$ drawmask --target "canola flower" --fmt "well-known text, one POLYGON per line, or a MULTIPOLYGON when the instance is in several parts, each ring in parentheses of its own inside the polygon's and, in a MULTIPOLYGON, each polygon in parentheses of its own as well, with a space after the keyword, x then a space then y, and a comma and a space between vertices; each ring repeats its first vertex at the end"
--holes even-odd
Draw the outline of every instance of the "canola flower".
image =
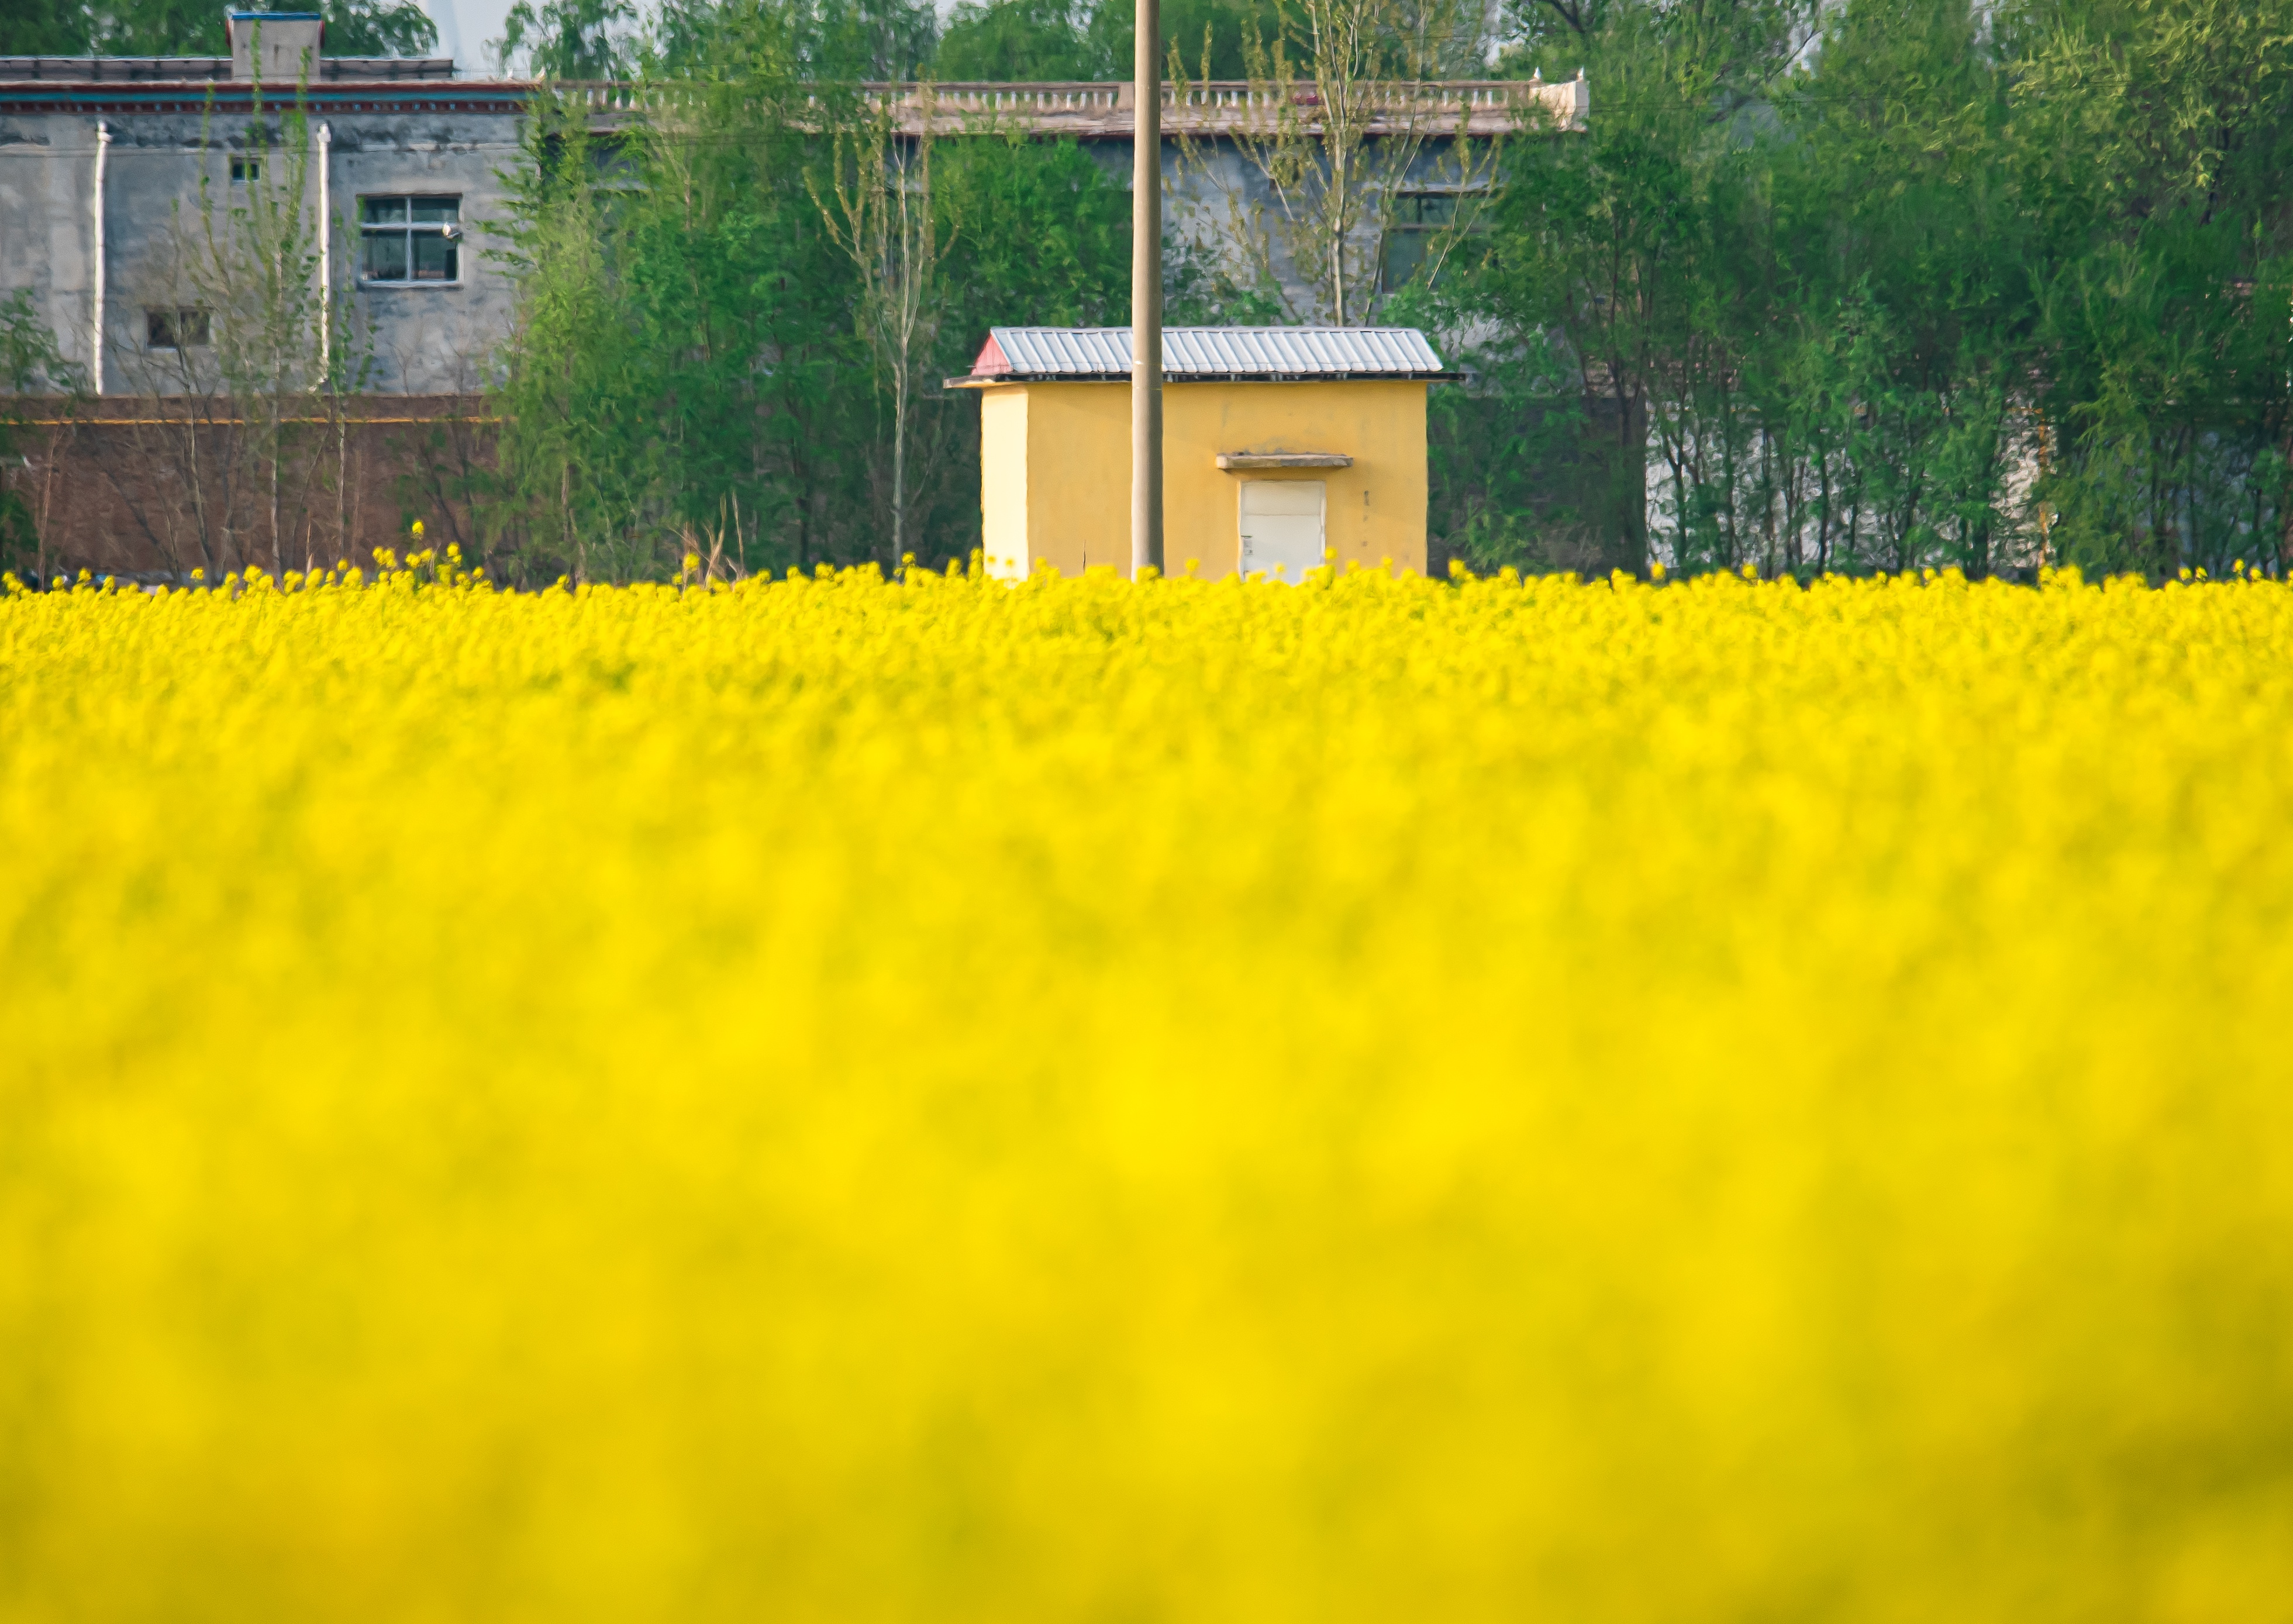
POLYGON ((0 617, 0 1620, 2262 1620, 2293 1618, 2293 596, 2273 582, 1971 584, 1952 575, 1776 584, 1319 577, 1306 586, 873 574, 511 595, 428 552, 370 571, 235 577, 199 592, 11 589, 0 617))

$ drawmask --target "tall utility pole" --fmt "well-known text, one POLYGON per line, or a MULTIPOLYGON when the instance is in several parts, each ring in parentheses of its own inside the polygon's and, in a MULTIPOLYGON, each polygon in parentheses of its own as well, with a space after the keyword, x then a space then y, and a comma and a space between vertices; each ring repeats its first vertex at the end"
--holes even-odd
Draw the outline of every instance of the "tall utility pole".
POLYGON ((1163 569, 1163 477, 1161 220, 1160 43, 1159 0, 1135 0, 1135 106, 1132 296, 1131 299, 1132 401, 1131 574, 1135 581, 1148 568, 1163 569))

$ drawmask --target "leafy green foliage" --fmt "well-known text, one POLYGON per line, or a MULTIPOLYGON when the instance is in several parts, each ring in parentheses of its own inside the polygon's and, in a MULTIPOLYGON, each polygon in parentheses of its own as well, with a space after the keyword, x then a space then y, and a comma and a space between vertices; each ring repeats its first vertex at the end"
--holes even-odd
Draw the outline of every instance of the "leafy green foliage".
POLYGON ((1201 237, 1166 230, 1163 254, 1165 319, 1170 324, 1186 326, 1259 326, 1284 324, 1284 313, 1279 289, 1253 285, 1246 280, 1249 266, 1233 264, 1231 257, 1201 237))
MULTIPOLYGON (((230 50, 225 7, 179 0, 101 0, 93 4, 61 0, 0 0, 0 54, 70 54, 92 52, 126 55, 222 55, 230 50)), ((322 49, 328 56, 418 55, 435 47, 436 29, 417 0, 322 0, 317 7, 327 20, 322 49)))
MULTIPOLYGON (((1125 0, 960 0, 952 12, 934 66, 944 79, 993 81, 1130 79, 1134 70, 1134 5, 1125 0)), ((1179 49, 1190 74, 1202 77, 1205 61, 1212 78, 1238 79, 1247 76, 1246 42, 1252 29, 1269 39, 1285 28, 1284 13, 1274 0, 1168 0, 1161 11, 1164 44, 1179 49)))
POLYGON ((659 74, 721 81, 746 77, 762 82, 800 79, 824 84, 912 79, 929 66, 938 30, 930 0, 668 0, 655 13, 647 45, 649 65, 659 74))
MULTIPOLYGON (((2289 208, 2293 189, 2293 5, 2284 1, 2030 0, 1993 9, 1958 0, 1857 0, 1822 11, 1788 0, 1727 0, 1681 8, 1631 0, 1543 0, 1517 12, 1505 72, 1589 73, 1595 93, 1588 132, 1521 147, 1459 305, 1519 343, 1551 335, 1569 353, 1586 408, 1646 418, 1655 540, 1679 564, 1780 571, 1954 564, 1978 572, 2061 562, 2156 572, 2263 556, 2287 563, 2289 208)), ((1617 562, 1638 562, 1639 543, 1620 521, 1608 537, 1617 562)))
POLYGON ((328 56, 417 56, 435 49, 438 37, 435 26, 416 0, 329 0, 320 8, 327 20, 322 48, 328 56))
MULTIPOLYGON (((690 548, 750 571, 888 558, 890 398, 866 341, 853 263, 831 238, 809 183, 827 160, 818 116, 848 117, 832 85, 760 66, 803 59, 806 28, 757 13, 745 20, 739 61, 757 69, 657 85, 655 114, 613 152, 591 144, 576 117, 553 109, 536 120, 506 254, 525 281, 519 330, 507 359, 500 483, 480 495, 495 554, 527 580, 652 574, 690 548)), ((976 406, 937 387, 941 378, 965 370, 990 324, 1118 321, 1127 300, 1127 193, 1079 146, 990 135, 943 143, 935 155, 932 204, 948 244, 930 289, 935 344, 914 361, 915 408, 907 471, 910 546, 932 559, 966 556, 978 538, 976 406)))
MULTIPOLYGON (((1296 27, 1299 16, 1294 4, 1285 8, 1281 0, 1166 0, 1160 13, 1165 49, 1178 51, 1190 77, 1236 80, 1250 77, 1249 51, 1252 37, 1267 42, 1296 27)), ((1094 24, 1107 34, 1110 50, 1121 66, 1118 77, 1129 77, 1134 52, 1133 6, 1113 0, 1094 14, 1094 24)))
POLYGON ((1128 194, 1090 154, 1072 141, 1047 142, 1012 134, 950 143, 937 158, 941 206, 960 228, 948 266, 951 339, 966 365, 993 324, 1099 325, 1128 320, 1130 208, 1128 194))
POLYGON ((63 357, 29 290, 20 290, 0 301, 0 560, 6 567, 37 578, 37 540, 33 511, 12 478, 24 464, 16 444, 17 434, 35 415, 69 416, 85 388, 84 371, 63 357))
POLYGON ((960 0, 941 40, 935 65, 938 76, 951 80, 1106 80, 1118 77, 1129 65, 1117 66, 1105 40, 1092 34, 1093 14, 1072 0, 960 0))
POLYGON ((199 0, 103 0, 91 8, 93 48, 105 53, 127 55, 226 54, 230 50, 225 8, 199 0))
POLYGON ((505 70, 519 66, 540 77, 583 80, 611 79, 627 75, 634 57, 634 26, 638 13, 630 0, 543 0, 538 9, 531 0, 515 0, 506 18, 504 37, 495 48, 505 70))
POLYGON ((94 20, 84 5, 68 4, 66 0, 0 0, 0 55, 69 55, 86 53, 91 44, 94 20))

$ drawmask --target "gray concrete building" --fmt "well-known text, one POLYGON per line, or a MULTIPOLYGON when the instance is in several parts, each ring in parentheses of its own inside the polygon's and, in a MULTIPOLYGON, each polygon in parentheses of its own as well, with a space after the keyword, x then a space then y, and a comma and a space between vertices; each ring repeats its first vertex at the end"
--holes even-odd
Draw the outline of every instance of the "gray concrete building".
MULTIPOLYGON (((82 367, 95 394, 179 394, 211 381, 217 302, 254 298, 248 258, 308 260, 307 312, 282 310, 294 288, 260 288, 272 320, 306 317, 320 346, 357 373, 355 393, 440 395, 480 390, 514 314, 515 287, 486 249, 488 227, 500 223, 531 84, 458 77, 451 60, 323 58, 316 14, 234 12, 231 58, 0 58, 0 298, 28 288, 64 356, 82 367), (300 185, 302 223, 248 221, 284 175, 300 185)), ((1165 88, 1172 228, 1200 239, 1216 233, 1230 211, 1278 207, 1236 135, 1271 118, 1262 86, 1182 85, 1165 88)), ((953 137, 992 125, 1080 140, 1127 176, 1135 114, 1129 85, 945 85, 926 93, 890 86, 904 132, 953 137)), ((1435 130, 1414 167, 1424 184, 1402 203, 1391 245, 1372 244, 1372 275, 1408 268, 1419 234, 1444 218, 1442 158, 1456 133, 1509 132, 1531 102, 1571 122, 1582 120, 1589 97, 1581 81, 1572 85, 1472 84, 1424 87, 1383 117, 1380 130, 1410 120, 1435 130)), ((1326 268, 1300 268, 1277 251, 1276 274, 1300 305, 1310 305, 1326 268)), ((621 115, 602 96, 595 121, 608 134, 621 115)))
POLYGON ((472 240, 472 226, 500 216, 504 171, 515 165, 528 85, 456 78, 450 61, 319 58, 315 16, 234 14, 232 58, 0 58, 0 297, 28 288, 62 353, 97 394, 184 393, 211 380, 217 300, 262 302, 271 318, 310 326, 320 347, 358 363, 364 392, 436 394, 474 390, 512 316, 515 288, 472 240), (279 248, 310 271, 291 287, 262 286, 267 248, 279 248), (257 206, 287 176, 299 183, 303 206, 293 222, 257 206), (266 77, 254 77, 252 55, 260 39, 266 77))

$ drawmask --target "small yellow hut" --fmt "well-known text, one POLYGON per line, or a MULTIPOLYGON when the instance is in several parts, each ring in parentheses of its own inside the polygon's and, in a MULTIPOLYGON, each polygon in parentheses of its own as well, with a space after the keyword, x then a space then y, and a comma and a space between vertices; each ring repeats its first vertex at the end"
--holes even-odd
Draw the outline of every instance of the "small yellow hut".
MULTIPOLYGON (((1408 329, 1164 329, 1163 485, 1165 556, 1174 574, 1192 562, 1203 574, 1255 573, 1295 581, 1333 551, 1339 565, 1426 567, 1426 398, 1429 384, 1452 378, 1421 331, 1408 329)), ((1130 560, 1130 329, 994 328, 969 375, 947 386, 981 391, 984 544, 990 571, 1014 579, 1049 564, 1069 575, 1099 564, 1127 571, 1130 560)))

